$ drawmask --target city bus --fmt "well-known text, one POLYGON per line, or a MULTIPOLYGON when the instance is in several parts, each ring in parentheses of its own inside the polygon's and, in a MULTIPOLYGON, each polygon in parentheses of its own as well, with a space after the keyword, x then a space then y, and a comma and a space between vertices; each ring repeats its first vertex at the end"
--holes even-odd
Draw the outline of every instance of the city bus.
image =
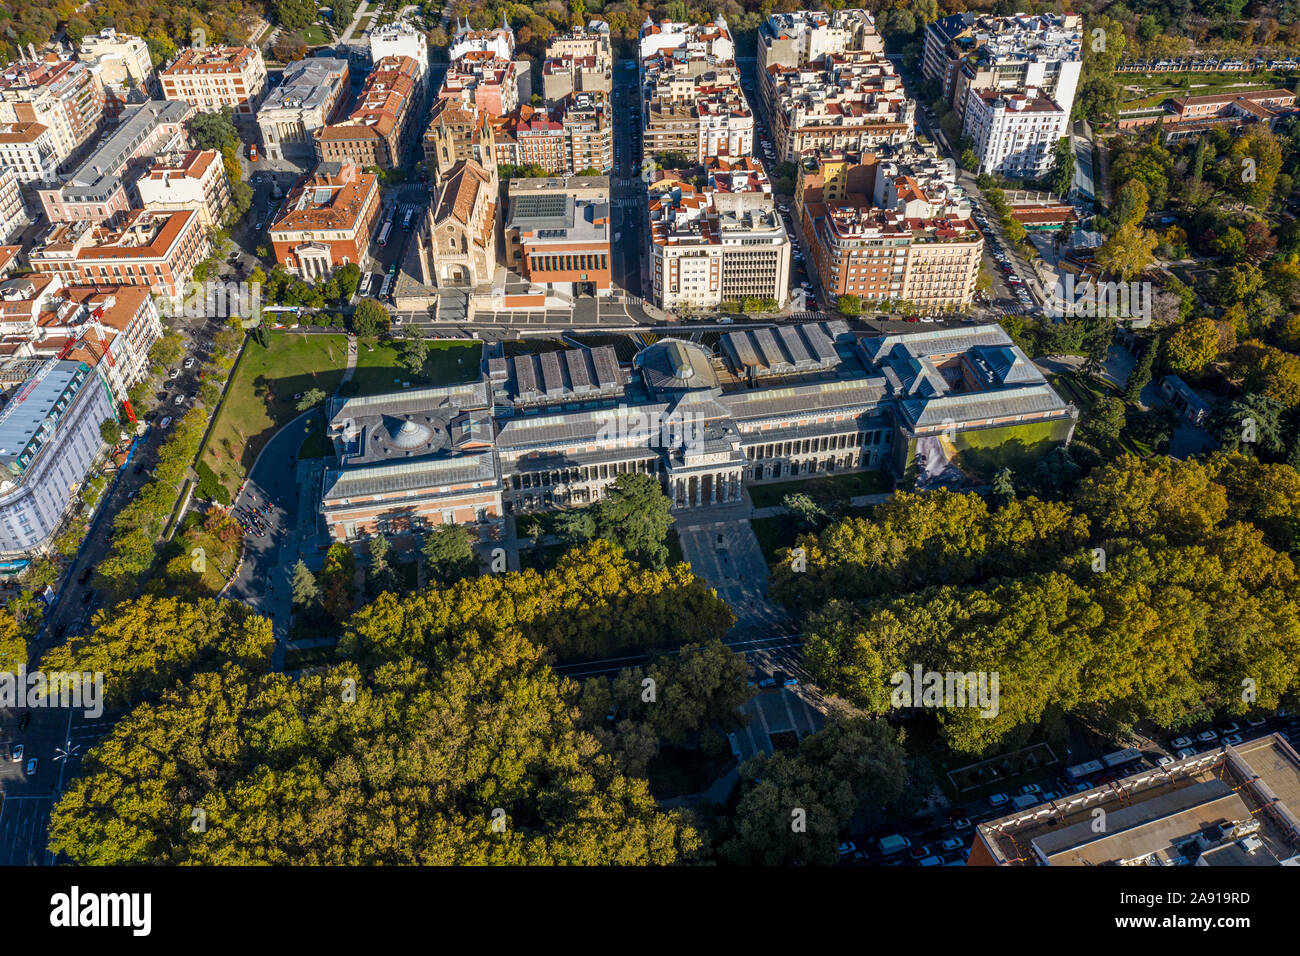
POLYGON ((386 221, 382 227, 377 240, 377 245, 381 247, 385 246, 388 240, 391 230, 392 225, 391 221, 386 221))
POLYGON ((412 228, 412 223, 414 212, 414 208, 412 207, 407 210, 403 220, 403 230, 409 230, 412 228))

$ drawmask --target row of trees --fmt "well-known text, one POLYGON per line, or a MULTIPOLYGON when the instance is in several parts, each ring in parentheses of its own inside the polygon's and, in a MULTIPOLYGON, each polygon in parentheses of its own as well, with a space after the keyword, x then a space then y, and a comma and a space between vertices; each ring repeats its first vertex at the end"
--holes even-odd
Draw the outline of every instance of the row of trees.
POLYGON ((1171 727, 1222 712, 1241 715, 1255 705, 1271 708, 1300 689, 1300 608, 1292 550, 1300 524, 1300 477, 1287 465, 1268 466, 1243 456, 1219 455, 1207 462, 1123 458, 1084 477, 1070 501, 1009 498, 992 508, 977 495, 939 492, 899 497, 879 509, 873 521, 849 519, 801 540, 806 566, 785 553, 774 569, 773 592, 779 599, 809 612, 805 654, 820 685, 868 712, 882 714, 890 710, 891 675, 920 663, 926 670, 1000 673, 1001 706, 992 719, 968 708, 941 710, 939 728, 951 748, 975 753, 1026 739, 1049 711, 1085 710, 1120 727, 1145 717, 1171 727))

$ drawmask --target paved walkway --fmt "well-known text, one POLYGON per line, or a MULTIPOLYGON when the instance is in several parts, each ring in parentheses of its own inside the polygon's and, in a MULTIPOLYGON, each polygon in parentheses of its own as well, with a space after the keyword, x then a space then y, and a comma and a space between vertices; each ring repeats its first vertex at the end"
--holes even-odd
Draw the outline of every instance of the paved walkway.
POLYGON ((361 0, 355 12, 354 17, 340 38, 340 42, 347 42, 351 37, 353 33, 367 9, 367 4, 366 0, 361 0))

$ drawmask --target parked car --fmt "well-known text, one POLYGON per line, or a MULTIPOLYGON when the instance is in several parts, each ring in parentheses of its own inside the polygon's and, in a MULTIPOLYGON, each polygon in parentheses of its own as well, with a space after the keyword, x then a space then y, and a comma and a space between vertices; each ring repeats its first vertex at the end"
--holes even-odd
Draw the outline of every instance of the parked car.
POLYGON ((955 851, 963 848, 964 844, 960 837, 953 837, 943 841, 942 848, 945 851, 955 851))
POLYGON ((993 793, 988 798, 988 802, 990 806, 997 807, 1005 804, 1009 801, 1009 797, 1003 793, 993 793))
POLYGON ((1161 755, 1157 760, 1157 765, 1160 767, 1164 767, 1172 764, 1176 761, 1174 757, 1167 755, 1161 755))
POLYGON ((920 859, 931 855, 930 849, 926 844, 921 846, 915 847, 910 850, 910 856, 914 859, 920 859))
POLYGON ((839 855, 842 857, 847 856, 857 851, 857 848, 855 844, 851 842, 845 842, 840 844, 839 849, 839 855))
POLYGON ((1179 736, 1171 741, 1170 746, 1175 749, 1181 749, 1192 745, 1192 741, 1190 737, 1184 736, 1179 736))
POLYGON ((166 416, 161 420, 160 424, 160 428, 165 428, 169 426, 172 420, 170 416, 166 416))
POLYGON ((1265 725, 1266 721, 1264 718, 1258 717, 1247 718, 1247 725, 1251 728, 1257 728, 1265 725))
POLYGON ((767 688, 776 686, 775 678, 769 676, 759 680, 758 685, 761 688, 767 688))
POLYGON ((184 402, 184 396, 181 394, 177 394, 173 401, 174 406, 180 407, 184 402))
POLYGON ((189 369, 193 368, 197 361, 192 357, 188 357, 183 361, 183 366, 185 369, 189 369))
POLYGON ((1185 759, 1195 755, 1196 751, 1192 748, 1185 748, 1178 751, 1175 755, 1177 759, 1185 759))
POLYGON ((970 819, 963 817, 959 817, 951 823, 956 830, 961 831, 972 828, 972 823, 970 819))
POLYGON ((38 758, 31 758, 27 761, 26 768, 26 772, 27 776, 32 776, 36 774, 38 765, 38 758))
POLYGON ((1222 738, 1223 744, 1229 746, 1239 746, 1243 741, 1243 737, 1239 734, 1228 734, 1222 738))
POLYGON ((1196 734, 1196 740, 1205 743, 1212 743, 1218 739, 1218 732, 1212 729, 1208 729, 1196 734))
POLYGON ((918 865, 924 867, 943 865, 943 860, 940 856, 934 855, 930 855, 920 860, 918 865))
POLYGON ((1037 784, 1028 784, 1021 787, 1021 794, 1041 794, 1041 786, 1037 784))
POLYGON ((1229 722, 1219 728, 1219 732, 1224 736, 1236 734, 1241 730, 1240 726, 1234 722, 1229 722))
POLYGON ((12 762, 21 762, 24 752, 24 745, 20 744, 15 744, 12 749, 11 754, 11 758, 12 762))

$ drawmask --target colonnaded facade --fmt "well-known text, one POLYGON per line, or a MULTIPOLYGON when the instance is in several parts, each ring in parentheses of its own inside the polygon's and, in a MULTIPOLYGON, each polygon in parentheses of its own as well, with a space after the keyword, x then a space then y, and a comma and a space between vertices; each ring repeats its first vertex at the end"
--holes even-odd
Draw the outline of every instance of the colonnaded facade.
POLYGON ((963 450, 1070 440, 1077 415, 997 324, 859 338, 841 321, 732 331, 721 336, 717 348, 669 336, 639 351, 628 366, 619 363, 612 347, 579 348, 486 359, 477 382, 361 398, 334 398, 328 411, 337 460, 323 473, 322 512, 335 541, 451 524, 483 524, 512 514, 582 505, 598 500, 621 473, 654 474, 678 509, 742 501, 745 484, 865 469, 883 469, 898 479, 939 475, 963 450))

